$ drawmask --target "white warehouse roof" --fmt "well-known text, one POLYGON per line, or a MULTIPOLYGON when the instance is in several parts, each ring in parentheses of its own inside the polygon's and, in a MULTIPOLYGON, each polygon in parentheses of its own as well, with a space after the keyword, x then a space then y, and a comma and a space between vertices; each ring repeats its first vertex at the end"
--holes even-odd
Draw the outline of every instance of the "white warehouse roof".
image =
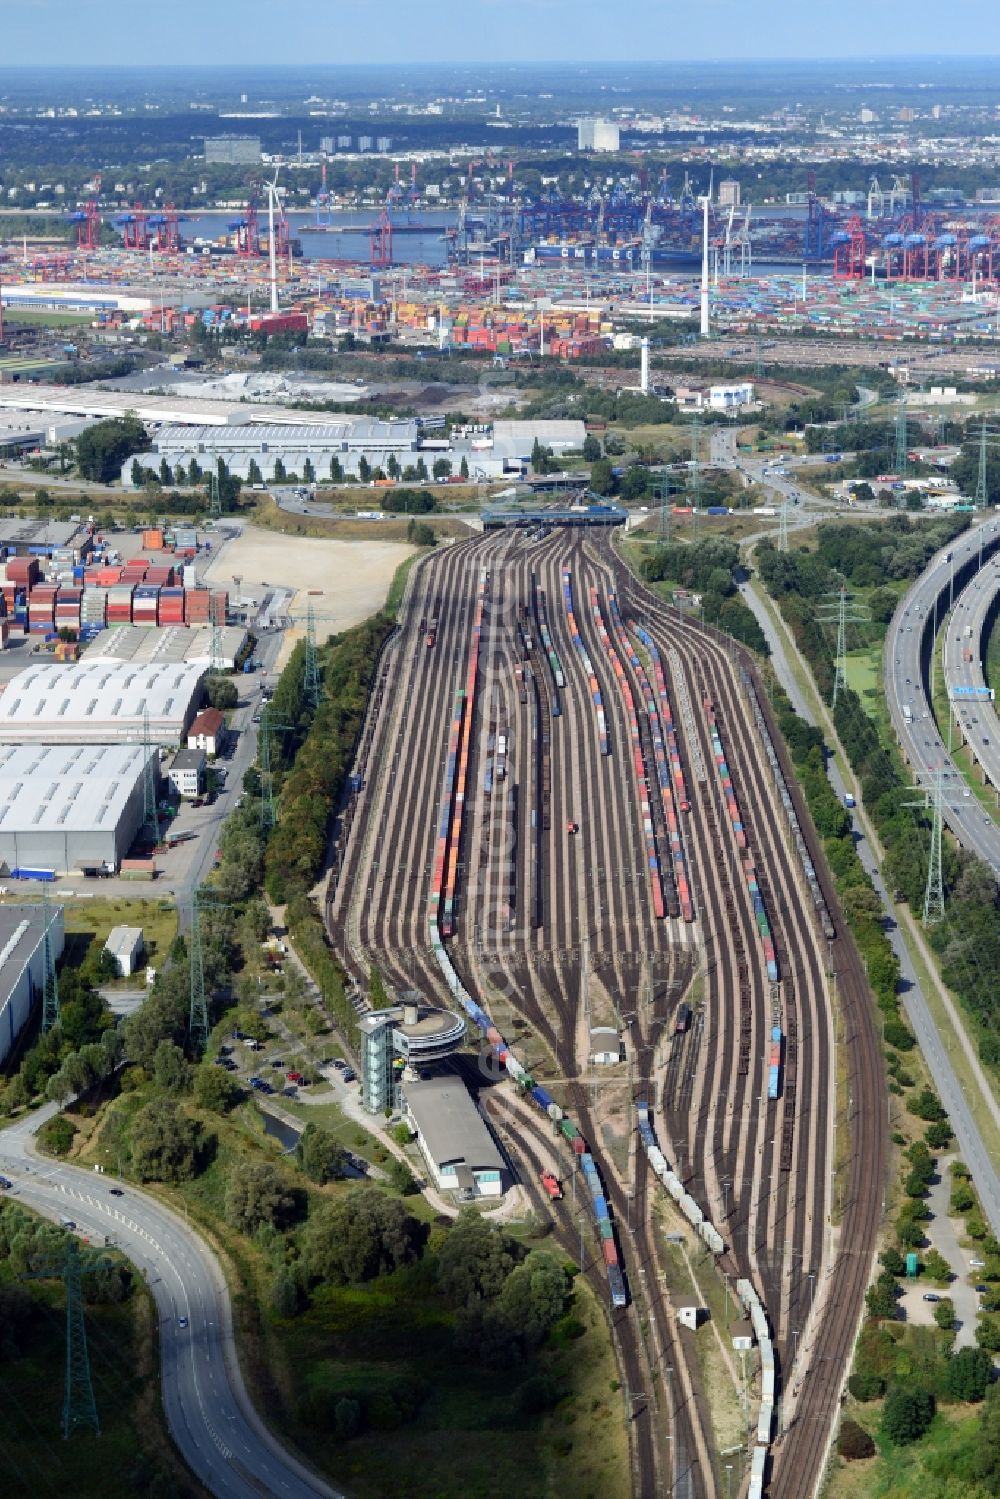
POLYGON ((75 664, 39 664, 28 667, 9 682, 0 696, 0 744, 32 742, 72 744, 142 742, 144 714, 148 714, 150 739, 157 744, 179 744, 196 707, 205 670, 203 665, 148 665, 100 661, 75 664))
MULTIPOLYGON (((141 745, 118 746, 33 744, 29 745, 0 745, 0 839, 9 834, 72 833, 100 831, 115 832, 131 796, 143 774, 146 755, 141 745)), ((158 760, 158 752, 154 747, 147 753, 158 760)))

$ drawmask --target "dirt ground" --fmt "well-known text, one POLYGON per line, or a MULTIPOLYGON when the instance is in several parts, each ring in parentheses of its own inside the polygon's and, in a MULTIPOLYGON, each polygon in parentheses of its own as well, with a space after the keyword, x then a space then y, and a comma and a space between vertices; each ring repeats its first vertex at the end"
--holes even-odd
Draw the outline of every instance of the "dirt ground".
POLYGON ((316 616, 316 633, 318 641, 361 622, 381 608, 396 570, 415 549, 403 542, 318 540, 317 538, 296 538, 247 526, 240 535, 223 546, 208 568, 204 577, 210 585, 227 586, 235 594, 239 591, 259 595, 264 586, 295 589, 288 614, 303 620, 303 629, 287 631, 280 661, 285 659, 304 630, 307 609, 311 602, 316 616), (233 579, 241 579, 238 591, 233 579))

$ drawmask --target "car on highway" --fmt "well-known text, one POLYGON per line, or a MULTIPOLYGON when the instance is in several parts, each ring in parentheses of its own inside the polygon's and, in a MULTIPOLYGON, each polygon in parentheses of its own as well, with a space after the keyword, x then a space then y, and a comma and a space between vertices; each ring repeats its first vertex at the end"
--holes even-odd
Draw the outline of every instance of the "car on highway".
POLYGON ((11 1180, 5 1177, 0 1177, 0 1190, 8 1190, 12 1188, 13 1184, 11 1180))
POLYGON ((110 1195, 117 1197, 124 1197, 124 1191, 119 1187, 112 1187, 110 1190, 110 1195))
POLYGON ((188 1318, 185 1316, 178 1316, 177 1320, 177 1324, 179 1328, 183 1329, 188 1327, 188 1318))

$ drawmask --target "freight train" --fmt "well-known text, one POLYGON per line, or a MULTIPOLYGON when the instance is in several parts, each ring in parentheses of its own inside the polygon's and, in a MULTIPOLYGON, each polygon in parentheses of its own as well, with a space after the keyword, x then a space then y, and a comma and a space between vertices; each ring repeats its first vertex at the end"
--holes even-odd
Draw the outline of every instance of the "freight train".
POLYGON ((818 879, 781 766, 764 713, 761 707, 753 680, 744 669, 742 673, 742 682, 748 694, 755 722, 762 739, 770 771, 779 795, 785 818, 794 841, 797 855, 812 899, 817 920, 824 937, 829 941, 835 937, 836 930, 818 879))
POLYGON ((774 1350, 766 1314, 755 1289, 749 1280, 740 1278, 735 1283, 736 1294, 750 1322, 757 1342, 760 1360, 761 1400, 758 1412, 756 1442, 751 1455, 751 1474, 746 1499, 762 1499, 765 1472, 774 1423, 775 1379, 774 1350))
POLYGON ((474 714, 488 575, 486 569, 480 570, 473 621, 465 688, 456 693, 438 824, 429 906, 429 932, 431 949, 451 996, 482 1033, 500 1063, 533 1102, 559 1130, 578 1159, 588 1185, 613 1307, 624 1308, 628 1300, 613 1224, 594 1160, 579 1129, 543 1088, 536 1083, 511 1050, 491 1017, 475 1002, 462 983, 445 948, 443 938, 454 934, 454 898, 464 810, 465 787, 474 714))
POLYGON ((718 1256, 724 1253, 726 1247, 721 1235, 711 1222, 705 1217, 697 1203, 685 1190, 682 1182, 670 1166, 658 1144, 653 1129, 649 1106, 646 1100, 636 1100, 637 1125, 641 1142, 651 1168, 680 1210, 713 1255, 718 1256))
POLYGON ((755 920, 763 949, 767 976, 770 982, 778 983, 779 975, 776 953, 765 904, 760 890, 753 858, 745 853, 747 840, 719 730, 714 705, 710 698, 706 697, 703 704, 710 728, 714 759, 720 777, 727 813, 737 846, 744 856, 741 861, 744 878, 752 902, 755 920))
POLYGON ((666 820, 680 913, 686 923, 694 920, 693 901, 682 837, 679 813, 689 813, 690 805, 661 658, 649 632, 634 624, 631 629, 649 654, 652 663, 656 688, 655 698, 641 661, 628 640, 628 634, 618 608, 616 595, 610 597, 612 613, 620 638, 627 644, 632 664, 638 675, 644 693, 653 741, 657 774, 666 820))
POLYGON ((610 748, 605 711, 601 692, 594 668, 579 631, 574 610, 571 568, 564 564, 561 569, 561 579, 564 607, 572 643, 580 655, 587 678, 596 717, 600 750, 601 754, 606 756, 610 754, 610 748))

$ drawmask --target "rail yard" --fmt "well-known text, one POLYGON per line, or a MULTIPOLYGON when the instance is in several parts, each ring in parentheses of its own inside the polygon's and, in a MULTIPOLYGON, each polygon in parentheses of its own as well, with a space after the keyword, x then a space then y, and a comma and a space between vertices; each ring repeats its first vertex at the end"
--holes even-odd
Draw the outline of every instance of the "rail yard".
POLYGON ((746 1470, 750 1494, 810 1495, 821 1473, 870 1274, 884 1186, 885 1105, 877 1036, 863 970, 831 894, 752 660, 656 599, 624 568, 609 537, 578 528, 547 534, 514 531, 456 544, 413 570, 396 634, 385 651, 358 756, 326 902, 331 938, 360 987, 373 963, 396 990, 451 999, 480 1047, 480 1105, 512 1144, 515 1168, 527 1184, 557 1165, 573 1196, 545 1202, 566 1251, 577 1259, 609 1308, 625 1390, 637 1492, 699 1498, 726 1491, 705 1380, 664 1259, 664 1229, 680 1230, 752 1321, 755 1346, 747 1414, 746 1470), (593 1032, 614 1029, 625 1062, 600 1072, 590 1064, 593 1032))

